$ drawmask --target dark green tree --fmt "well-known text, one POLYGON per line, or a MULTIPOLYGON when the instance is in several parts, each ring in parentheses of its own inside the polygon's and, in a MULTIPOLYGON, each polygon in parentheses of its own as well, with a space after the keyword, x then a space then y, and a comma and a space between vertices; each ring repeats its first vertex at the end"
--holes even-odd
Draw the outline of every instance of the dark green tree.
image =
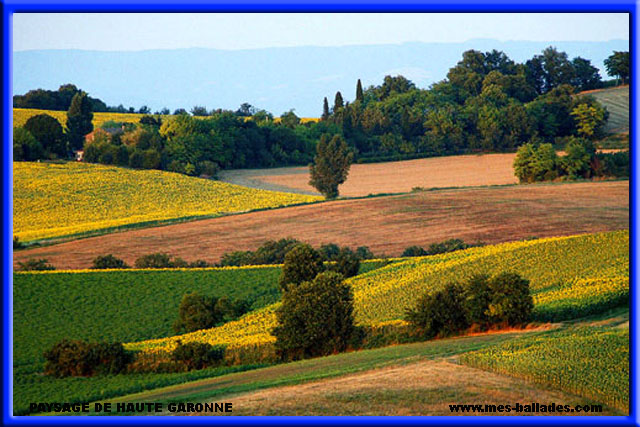
POLYGON ((533 308, 533 300, 530 292, 529 281, 514 273, 505 272, 493 277, 489 281, 489 286, 491 294, 491 302, 488 308, 488 314, 491 322, 496 324, 505 323, 512 326, 522 324, 529 321, 533 308))
POLYGON ((612 76, 616 76, 620 78, 622 84, 625 84, 625 80, 629 77, 629 61, 630 59, 628 51, 624 52, 613 51, 615 52, 607 58, 604 62, 605 67, 608 75, 612 76))
POLYGON ((322 121, 326 121, 329 118, 330 114, 329 108, 328 101, 326 97, 324 97, 323 106, 323 110, 321 118, 322 121))
POLYGON ((24 126, 25 129, 37 140, 47 156, 55 155, 61 157, 67 157, 67 146, 62 127, 56 119, 46 114, 39 114, 28 119, 24 126))
POLYGON ((344 107, 344 103, 343 98, 340 92, 341 91, 338 91, 335 96, 334 105, 334 107, 333 110, 335 114, 337 112, 344 107))
POLYGON ((591 65, 591 61, 576 56, 572 61, 575 72, 574 78, 571 83, 574 86, 580 91, 591 90, 601 87, 602 83, 601 77, 597 68, 591 65))
POLYGON ((311 177, 310 184, 328 199, 334 199, 339 195, 338 186, 345 182, 354 155, 347 145, 345 141, 340 135, 335 135, 330 141, 327 134, 323 134, 317 146, 316 156, 314 158, 314 162, 310 167, 310 173, 311 177))
POLYGON ((410 325, 415 334, 425 339, 429 339, 438 336, 447 336, 461 331, 465 329, 469 326, 464 308, 464 297, 463 288, 456 284, 448 284, 443 289, 427 293, 420 298, 417 304, 414 308, 407 310, 405 318, 410 325))
POLYGON ((44 157, 44 152, 41 145, 31 133, 24 128, 14 128, 13 133, 13 161, 34 161, 44 157))
POLYGON ((301 243, 292 248, 285 256, 281 276, 279 282, 282 290, 286 292, 295 287, 303 282, 313 280, 318 274, 324 270, 323 258, 320 253, 307 244, 301 243))
POLYGON ((217 298, 205 296, 193 292, 184 295, 179 306, 179 317, 176 321, 173 326, 176 333, 190 332, 198 330, 210 328, 220 321, 221 319, 215 309, 217 298))
POLYGON ((287 360, 326 355, 345 350, 355 330, 353 312, 353 296, 351 287, 343 283, 343 275, 333 272, 325 272, 320 274, 312 281, 306 281, 291 289, 283 295, 282 305, 276 312, 278 323, 272 332, 276 339, 276 350, 283 359, 287 360))
POLYGON ((93 131, 93 115, 91 103, 85 92, 79 91, 73 98, 67 114, 67 133, 70 144, 70 148, 73 150, 78 150, 82 149, 84 143, 84 139, 86 135, 93 131))
POLYGON ((364 95, 362 86, 361 81, 359 78, 357 82, 356 93, 356 100, 362 102, 364 99, 364 95))

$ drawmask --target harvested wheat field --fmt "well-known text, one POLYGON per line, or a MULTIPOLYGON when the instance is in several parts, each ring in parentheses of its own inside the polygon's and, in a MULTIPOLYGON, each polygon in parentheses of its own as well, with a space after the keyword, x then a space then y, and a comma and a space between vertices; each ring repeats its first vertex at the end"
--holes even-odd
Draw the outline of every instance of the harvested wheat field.
MULTIPOLYGON (((393 366, 299 385, 280 387, 231 396, 218 397, 216 401, 226 400, 233 402, 233 413, 229 415, 270 416, 292 416, 296 415, 335 416, 363 415, 367 416, 454 415, 449 408, 450 404, 512 405, 536 402, 543 404, 584 405, 590 403, 586 399, 559 391, 544 389, 519 379, 472 368, 441 359, 421 361, 401 366, 393 366)), ((456 415, 527 415, 514 412, 469 414, 461 412, 456 415)), ((614 409, 604 408, 603 412, 592 415, 622 415, 614 409)), ((549 415, 569 415, 569 413, 554 413, 549 415)), ((214 413, 204 413, 200 415, 222 415, 214 413)))
MULTIPOLYGON (((360 197, 375 194, 389 194, 409 192, 416 188, 426 189, 513 184, 518 182, 514 173, 513 164, 516 153, 503 153, 501 154, 485 154, 438 157, 393 162, 366 164, 352 164, 346 182, 339 187, 340 195, 347 197, 360 197)), ((258 189, 291 192, 300 194, 315 195, 319 194, 309 183, 309 167, 285 167, 287 168, 229 170, 220 172, 220 179, 230 183, 258 189)), ((621 151, 614 149, 599 150, 605 152, 621 151)), ((557 155, 565 155, 561 150, 557 155)))
MULTIPOLYGON (((370 164, 355 164, 351 166, 347 180, 339 189, 341 196, 354 197, 376 194, 409 192, 415 187, 428 188, 457 187, 508 184, 517 183, 512 166, 516 153, 507 154, 489 154, 440 157, 402 161, 370 164)), ((223 171, 220 176, 223 181, 256 188, 283 191, 295 190, 304 194, 318 194, 308 183, 309 175, 307 166, 286 168, 223 171)))
POLYGON ((253 250, 266 240, 293 237, 317 246, 330 242, 352 247, 367 246, 377 255, 399 256, 407 246, 418 245, 422 246, 452 238, 459 238, 468 243, 481 242, 490 244, 536 237, 548 237, 625 229, 629 228, 629 181, 603 181, 578 183, 523 185, 469 189, 426 191, 402 195, 338 201, 242 214, 159 227, 128 231, 14 252, 14 264, 32 258, 46 258, 58 269, 89 268, 95 256, 113 254, 131 264, 141 255, 157 252, 165 252, 189 261, 200 259, 215 263, 224 253, 236 250, 253 250))

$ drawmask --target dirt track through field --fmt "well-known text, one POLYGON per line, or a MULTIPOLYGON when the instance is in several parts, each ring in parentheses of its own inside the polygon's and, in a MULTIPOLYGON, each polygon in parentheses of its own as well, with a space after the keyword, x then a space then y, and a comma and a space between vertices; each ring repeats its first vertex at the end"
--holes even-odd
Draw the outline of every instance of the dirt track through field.
POLYGON ((156 252, 165 252, 189 261, 203 259, 211 262, 218 261, 224 253, 236 250, 254 250, 266 240, 293 237, 317 246, 331 242, 352 247, 369 246, 374 253, 399 256, 406 247, 414 245, 424 246, 451 238, 459 238, 469 243, 484 242, 488 244, 534 237, 545 237, 625 229, 629 228, 629 181, 609 181, 565 184, 511 186, 487 188, 429 191, 403 195, 339 201, 265 211, 111 234, 63 243, 51 246, 14 252, 14 264, 32 258, 46 258, 58 269, 89 268, 95 256, 112 254, 132 265, 138 256, 156 252))
MULTIPOLYGON (((314 415, 318 416, 349 415, 386 415, 390 416, 423 415, 472 415, 460 413, 451 413, 449 404, 468 404, 513 405, 517 402, 523 405, 535 402, 542 404, 582 405, 586 403, 586 399, 562 392, 537 387, 522 380, 461 365, 443 359, 422 361, 401 366, 393 366, 304 384, 273 388, 244 394, 218 397, 216 401, 233 402, 233 415, 314 415)), ((524 415, 513 412, 474 415, 524 415)), ((612 409, 596 415, 619 415, 612 409)), ((214 415, 207 412, 199 415, 214 415)))

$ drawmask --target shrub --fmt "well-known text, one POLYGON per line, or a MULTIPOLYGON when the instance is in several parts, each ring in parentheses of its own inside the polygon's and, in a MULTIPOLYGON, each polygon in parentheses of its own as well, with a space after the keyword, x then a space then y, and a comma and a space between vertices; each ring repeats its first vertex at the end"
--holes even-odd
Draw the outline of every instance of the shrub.
POLYGON ((414 334, 422 338, 427 339, 439 336, 448 336, 469 327, 464 309, 464 302, 463 289, 459 285, 451 283, 445 286, 443 289, 427 293, 420 298, 416 306, 412 309, 407 310, 405 318, 410 325, 414 334))
POLYGON ((93 261, 92 269, 123 269, 130 268, 123 260, 116 257, 111 254, 108 255, 96 257, 93 261))
POLYGON ((427 252, 428 255, 434 255, 444 253, 446 253, 469 248, 470 246, 460 239, 450 239, 445 241, 438 243, 431 244, 427 252))
POLYGON ((89 343, 79 340, 70 340, 64 339, 57 343, 49 350, 44 352, 45 364, 45 374, 57 377, 76 376, 92 376, 98 374, 117 374, 126 370, 127 365, 133 361, 133 354, 126 351, 121 343, 89 343))
POLYGON ((566 155, 560 158, 558 165, 561 171, 571 179, 584 178, 589 178, 591 174, 591 159, 592 155, 584 144, 576 138, 571 138, 566 145, 565 148, 566 155))
POLYGON ((410 246, 405 249, 402 254, 401 257, 415 257, 427 255, 427 253, 422 247, 416 246, 410 246))
POLYGON ((629 154, 628 150, 623 152, 607 153, 597 153, 596 158, 601 165, 601 170, 599 174, 604 176, 625 177, 629 177, 630 164, 629 161, 629 154))
POLYGON ((26 246, 19 240, 18 236, 14 236, 13 239, 13 250, 20 249, 24 248, 26 246))
POLYGON ((298 244, 285 255, 282 271, 279 283, 284 292, 289 290, 292 285, 298 285, 303 282, 313 280, 318 274, 324 270, 324 266, 322 256, 308 244, 298 244))
POLYGON ((129 165, 131 168, 140 169, 143 167, 144 161, 144 155, 142 151, 137 149, 135 149, 130 153, 129 160, 129 165))
POLYGON ((189 263, 189 268, 205 268, 212 267, 213 265, 204 260, 199 260, 201 259, 189 263))
POLYGON ((282 305, 276 312, 278 324, 271 333, 276 337, 276 351, 281 358, 288 360, 325 355, 345 350, 354 330, 353 305, 353 295, 350 286, 343 283, 343 276, 334 272, 325 272, 320 274, 312 281, 306 281, 289 289, 283 296, 282 305))
POLYGON ((325 261, 336 261, 340 253, 340 248, 337 244, 333 243, 329 243, 321 246, 317 251, 321 254, 325 261))
POLYGON ((23 128, 14 128, 13 133, 13 161, 32 161, 44 158, 44 151, 41 145, 29 131, 23 128))
POLYGON ((470 278, 464 287, 464 300, 463 304, 469 325, 478 325, 484 328, 490 323, 490 319, 488 313, 489 306, 492 300, 492 293, 489 284, 489 276, 485 274, 476 274, 470 278))
POLYGON ((44 259, 30 259, 25 262, 18 262, 19 266, 22 271, 38 271, 55 270, 54 266, 48 263, 48 260, 43 258, 44 259))
POLYGON ((488 313, 490 320, 494 323, 505 323, 509 325, 517 325, 525 323, 529 321, 533 308, 533 300, 530 292, 529 281, 514 273, 505 272, 493 277, 489 282, 489 286, 491 293, 491 302, 488 308, 488 313))
POLYGON ((251 304, 247 301, 243 300, 231 299, 227 297, 220 297, 215 304, 214 309, 217 316, 224 322, 232 321, 240 317, 251 310, 251 304))
POLYGON ((375 256, 369 248, 369 247, 365 246, 361 246, 356 249, 356 255, 362 260, 371 259, 375 258, 375 256))
POLYGON ((213 345, 201 342, 192 342, 186 343, 178 342, 177 346, 173 351, 171 355, 172 360, 178 362, 182 363, 186 366, 188 370, 199 369, 220 365, 224 358, 225 351, 225 347, 220 345, 213 345))
POLYGON ((174 324, 174 329, 176 333, 182 333, 205 329, 212 327, 221 320, 215 309, 217 299, 212 297, 203 296, 193 292, 184 295, 179 306, 179 317, 174 324))
POLYGON ((556 169, 558 160, 555 150, 551 144, 540 144, 536 142, 531 142, 521 146, 518 150, 514 163, 515 174, 519 181, 529 183, 540 181, 552 180, 557 177, 557 173, 556 169))
POLYGON ((220 168, 217 163, 207 160, 198 163, 198 169, 200 174, 212 178, 216 178, 220 170, 220 168))
POLYGON ((352 277, 357 275, 359 271, 360 267, 360 260, 353 251, 345 247, 340 250, 336 258, 335 264, 329 266, 329 270, 335 271, 341 274, 346 278, 352 277))
POLYGON ((254 253, 250 251, 233 251, 235 252, 225 253, 219 262, 219 266, 233 266, 252 265, 256 265, 254 253))
POLYGON ((145 255, 136 259, 135 264, 135 268, 173 268, 174 266, 170 259, 169 255, 165 253, 155 253, 151 254, 145 255))

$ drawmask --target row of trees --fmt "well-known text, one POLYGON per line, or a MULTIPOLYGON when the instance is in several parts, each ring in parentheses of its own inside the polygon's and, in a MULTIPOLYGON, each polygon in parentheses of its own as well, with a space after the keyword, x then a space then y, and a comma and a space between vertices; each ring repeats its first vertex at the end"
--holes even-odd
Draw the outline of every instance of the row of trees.
POLYGON ((91 101, 85 92, 77 92, 71 100, 67 115, 66 129, 54 118, 46 114, 40 114, 30 117, 22 128, 14 128, 13 145, 13 152, 14 160, 22 160, 31 161, 40 159, 63 158, 68 158, 73 155, 73 151, 82 149, 85 139, 85 135, 93 131, 93 117, 91 101))
MULTIPOLYGON (((34 160, 39 158, 68 157, 72 151, 84 148, 86 161, 140 168, 155 168, 193 175, 213 176, 221 168, 250 168, 308 164, 313 161, 312 184, 329 198, 337 196, 337 187, 345 178, 351 161, 375 161, 462 153, 472 151, 510 151, 537 137, 549 142, 569 136, 583 136, 586 122, 593 138, 601 137, 608 114, 593 97, 575 95, 578 91, 600 86, 601 80, 596 69, 584 58, 569 59, 565 53, 550 47, 521 65, 500 51, 481 52, 470 49, 448 73, 447 78, 425 90, 401 76, 386 76, 381 85, 363 89, 360 80, 356 85, 355 100, 349 104, 338 91, 331 109, 325 97, 321 121, 302 123, 293 111, 285 112, 277 121, 269 113, 244 103, 236 112, 193 107, 191 116, 183 109, 170 119, 145 115, 135 127, 124 128, 123 132, 97 131, 92 140, 84 143, 83 137, 91 131, 91 110, 95 108, 87 95, 71 86, 58 92, 67 95, 74 93, 68 111, 81 111, 69 117, 66 131, 49 116, 33 116, 24 128, 14 132, 14 152, 16 160, 34 160), (83 99, 81 105, 73 107, 75 98, 83 99)), ((607 62, 613 73, 626 80, 624 53, 616 52, 607 62)))

